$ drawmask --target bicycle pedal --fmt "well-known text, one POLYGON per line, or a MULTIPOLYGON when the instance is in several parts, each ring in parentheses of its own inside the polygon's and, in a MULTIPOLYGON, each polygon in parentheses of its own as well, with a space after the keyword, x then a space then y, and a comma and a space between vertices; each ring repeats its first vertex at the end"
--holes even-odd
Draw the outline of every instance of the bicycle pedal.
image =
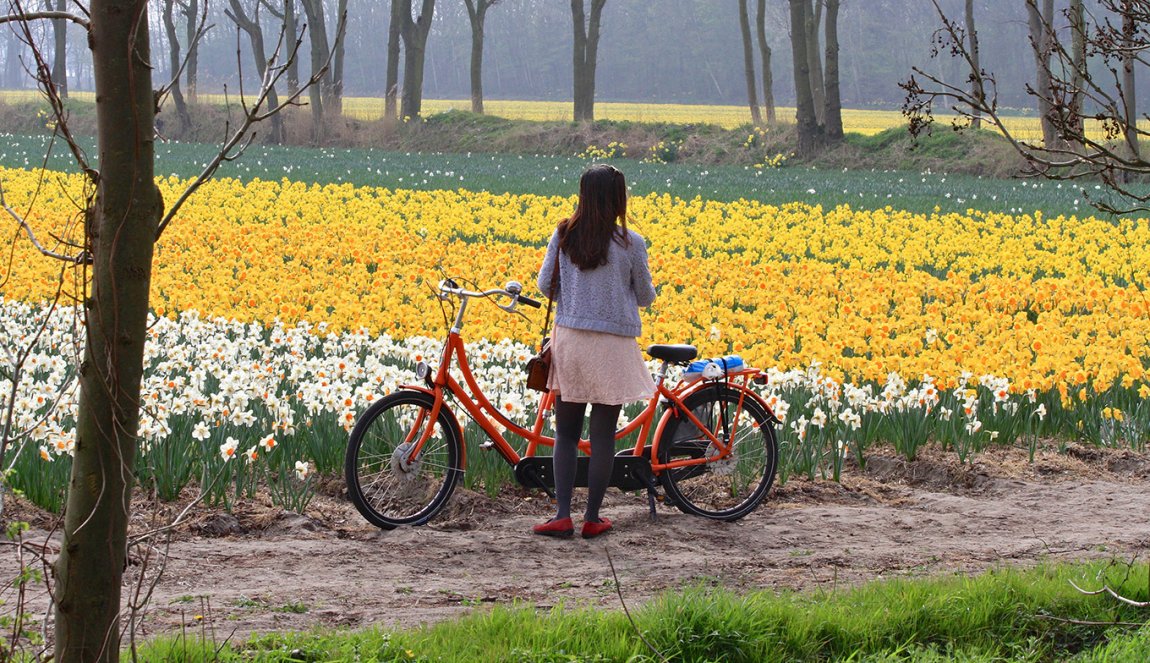
POLYGON ((489 450, 495 447, 495 443, 491 440, 487 440, 479 445, 479 448, 483 450, 489 450))

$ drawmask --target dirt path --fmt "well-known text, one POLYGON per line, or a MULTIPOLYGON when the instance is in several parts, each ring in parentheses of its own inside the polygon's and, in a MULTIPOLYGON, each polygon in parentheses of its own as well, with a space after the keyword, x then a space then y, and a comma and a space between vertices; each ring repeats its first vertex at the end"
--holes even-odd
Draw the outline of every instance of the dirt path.
MULTIPOLYGON (((842 482, 791 480, 755 513, 736 523, 712 522, 661 508, 657 522, 649 522, 643 497, 612 493, 604 510, 617 522, 617 530, 599 541, 555 540, 529 535, 529 527, 547 512, 546 500, 491 499, 471 493, 457 494, 450 512, 426 527, 381 532, 365 524, 349 505, 336 498, 317 499, 305 518, 248 506, 235 515, 207 514, 196 519, 171 543, 166 569, 152 599, 147 633, 171 631, 205 613, 223 634, 323 626, 409 625, 446 619, 486 605, 525 601, 543 609, 557 604, 619 607, 604 551, 610 550, 627 603, 634 607, 664 589, 710 581, 733 589, 825 587, 883 577, 977 571, 999 564, 1031 565, 1039 561, 1141 555, 1150 552, 1150 498, 1145 481, 1150 474, 1150 457, 1134 453, 1083 450, 1071 455, 1047 454, 1031 465, 1015 451, 983 455, 972 468, 959 468, 945 455, 908 463, 885 457, 872 457, 865 472, 853 471, 842 482)), ((0 560, 0 572, 10 575, 11 555, 0 560)))

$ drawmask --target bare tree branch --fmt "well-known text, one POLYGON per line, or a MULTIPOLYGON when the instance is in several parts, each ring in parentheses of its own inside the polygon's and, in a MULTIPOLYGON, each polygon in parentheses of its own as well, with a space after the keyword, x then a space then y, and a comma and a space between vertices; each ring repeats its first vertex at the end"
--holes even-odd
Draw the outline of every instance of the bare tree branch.
POLYGON ((640 639, 651 651, 661 661, 665 663, 670 660, 648 640, 636 623, 630 613, 623 596, 618 576, 609 549, 605 547, 604 550, 614 582, 617 595, 626 617, 640 639))
POLYGON ((70 21, 82 27, 86 30, 90 29, 90 22, 84 17, 69 12, 55 11, 48 11, 26 12, 20 11, 17 13, 5 15, 0 15, 0 24, 15 22, 21 22, 25 23, 38 20, 56 20, 61 19, 70 21))
MULTIPOLYGON (((1049 90, 1026 86, 1026 92, 1051 111, 1047 115, 1054 140, 1037 144, 1022 138, 1010 130, 997 105, 997 91, 993 75, 983 70, 975 70, 962 26, 944 14, 937 0, 931 0, 943 24, 933 35, 931 57, 946 53, 962 60, 973 73, 956 85, 915 66, 911 78, 899 85, 908 93, 903 107, 913 135, 929 132, 934 121, 933 105, 940 102, 957 115, 953 128, 962 129, 977 116, 990 123, 1028 163, 1028 171, 1022 174, 1056 180, 1097 178, 1111 195, 1102 198, 1082 190, 1089 203, 1103 212, 1119 214, 1150 209, 1150 190, 1136 184, 1150 173, 1150 162, 1137 150, 1137 138, 1150 135, 1137 121, 1150 119, 1144 114, 1136 118, 1129 113, 1128 94, 1120 69, 1150 53, 1150 38, 1144 26, 1150 18, 1150 5, 1119 0, 1099 0, 1104 9, 1123 19, 1117 27, 1108 20, 1070 20, 1072 36, 1084 42, 1087 51, 1106 65, 1087 71, 1083 60, 1058 39, 1049 39, 1049 57, 1040 65, 1042 78, 1050 77, 1049 90), (959 86, 973 83, 972 89, 984 88, 981 95, 959 86)), ((1054 33, 1050 17, 1040 17, 1039 32, 1054 33)))
MULTIPOLYGON (((196 178, 169 208, 157 228, 156 239, 160 237, 189 197, 213 176, 222 164, 239 158, 255 138, 255 133, 251 130, 254 125, 267 119, 289 106, 299 105, 300 96, 313 86, 320 83, 329 67, 334 51, 328 53, 328 58, 299 89, 275 106, 263 109, 274 86, 287 74, 289 64, 295 60, 303 42, 303 34, 296 38, 284 60, 280 62, 280 55, 286 35, 281 27, 276 47, 268 59, 265 73, 254 99, 250 104, 243 94, 241 73, 240 105, 244 114, 238 126, 233 132, 228 125, 225 130, 229 137, 196 178)), ((345 29, 346 15, 342 15, 339 22, 338 33, 345 29)))
POLYGON ((179 67, 173 72, 169 81, 156 89, 154 94, 157 108, 162 107, 164 101, 177 84, 191 57, 195 51, 195 47, 214 25, 207 25, 207 17, 208 3, 204 2, 202 13, 194 31, 194 35, 180 61, 179 67))
POLYGON ((1081 588, 1072 581, 1068 581, 1076 590, 1085 595, 1092 596, 1106 594, 1123 603, 1136 607, 1150 607, 1150 601, 1136 601, 1127 598, 1119 594, 1107 585, 1103 585, 1100 589, 1091 591, 1085 590, 1081 588))
POLYGON ((12 217, 25 232, 35 248, 44 256, 74 264, 91 264, 91 256, 85 251, 81 251, 78 255, 72 256, 61 254, 46 248, 38 241, 34 231, 24 218, 6 202, 3 185, 0 181, 0 205, 7 214, 12 217))
MULTIPOLYGON (((89 165, 86 155, 72 134, 68 124, 68 115, 58 89, 52 78, 52 67, 47 63, 34 39, 30 25, 27 21, 22 21, 14 30, 18 39, 29 47, 35 62, 35 71, 26 70, 30 77, 37 82, 38 87, 49 103, 54 118, 53 133, 63 138, 81 170, 94 182, 98 181, 98 172, 89 165)), ((27 15, 20 0, 14 0, 12 6, 16 11, 15 17, 27 15)))

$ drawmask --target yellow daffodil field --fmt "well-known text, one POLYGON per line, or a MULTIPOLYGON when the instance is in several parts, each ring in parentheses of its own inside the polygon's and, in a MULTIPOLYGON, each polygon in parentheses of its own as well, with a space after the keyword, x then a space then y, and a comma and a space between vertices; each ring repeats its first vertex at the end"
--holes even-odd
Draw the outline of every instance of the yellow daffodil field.
MULTIPOLYGON (((1035 445, 1083 439, 1102 444, 1142 447, 1150 433, 1150 300, 1145 290, 1150 272, 1150 221, 981 211, 917 213, 899 209, 711 200, 653 193, 630 199, 628 224, 646 238, 658 299, 643 313, 643 343, 694 343, 702 356, 735 354, 772 375, 764 391, 781 420, 782 475, 837 476, 845 459, 885 442, 910 457, 928 440, 955 450, 964 460, 991 443, 1035 445)), ((409 370, 416 359, 434 359, 447 325, 432 288, 444 276, 484 289, 517 279, 536 297, 535 279, 550 232, 574 208, 574 196, 499 194, 465 190, 410 190, 339 184, 225 179, 209 183, 193 196, 158 244, 152 285, 153 325, 145 392, 150 399, 143 426, 144 479, 164 486, 166 496, 222 471, 213 500, 226 506, 272 474, 283 504, 305 501, 315 474, 337 473, 348 428, 366 405, 413 378, 409 370)), ((47 310, 61 279, 60 265, 39 255, 21 233, 10 232, 0 272, 4 345, 11 352, 43 322, 50 328, 35 354, 37 368, 18 384, 0 374, 0 395, 16 389, 16 427, 26 432, 25 472, 51 472, 69 452, 76 352, 73 315, 63 306, 47 310)), ((531 417, 536 399, 517 379, 539 331, 543 312, 528 309, 526 318, 476 302, 464 330, 479 375, 494 402, 517 417, 531 417)), ((77 222, 78 176, 2 168, 4 195, 42 237, 65 236, 77 222)), ((496 467, 467 473, 466 481, 490 489, 510 473, 496 467)), ((159 182, 165 201, 175 200, 188 182, 171 176, 159 182)), ((77 273, 64 271, 64 293, 75 292, 77 273)))
MULTIPOLYGON (((649 123, 688 124, 710 124, 729 129, 751 125, 750 109, 745 105, 689 104, 622 102, 600 102, 595 103, 595 117, 600 120, 649 123)), ((545 101, 489 99, 484 101, 485 114, 508 119, 541 122, 569 122, 572 116, 572 106, 570 101, 545 101)), ((894 128, 906 127, 907 119, 899 109, 842 109, 844 132, 865 135, 873 135, 894 128)), ((376 97, 345 97, 342 104, 344 116, 366 121, 380 120, 384 111, 384 99, 376 97)), ((1003 124, 1014 137, 1025 141, 1040 140, 1042 135, 1038 117, 1020 116, 1003 116, 1003 124)), ((471 111, 470 99, 425 99, 421 105, 424 116, 455 111, 471 111)), ((40 99, 35 92, 8 90, 0 93, 0 101, 15 103, 40 99)), ((222 104, 236 101, 234 96, 199 93, 199 102, 222 104)), ((795 107, 776 107, 776 115, 783 121, 794 121, 795 107)), ((935 118, 942 127, 963 120, 954 115, 939 113, 935 118)), ((95 99, 91 92, 74 91, 70 98, 91 102, 95 99)), ((1092 136, 1101 139, 1105 134, 1103 126, 1087 126, 1092 136)))

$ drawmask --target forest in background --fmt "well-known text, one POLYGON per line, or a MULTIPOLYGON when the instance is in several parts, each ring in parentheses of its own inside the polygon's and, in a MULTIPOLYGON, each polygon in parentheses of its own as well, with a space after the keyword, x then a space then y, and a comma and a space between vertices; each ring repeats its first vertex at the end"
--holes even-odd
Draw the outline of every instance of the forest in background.
MULTIPOLYGON (((595 89, 596 100, 715 104, 747 103, 737 0, 652 0, 648 2, 608 2, 603 11, 595 89)), ((898 86, 916 65, 957 84, 967 76, 958 60, 931 57, 931 41, 941 23, 932 4, 924 0, 843 0, 839 18, 842 104, 854 108, 892 108, 900 106, 906 95, 898 86)), ((567 100, 572 97, 572 16, 568 3, 551 0, 501 0, 487 11, 483 77, 485 95, 491 99, 567 100)), ((1000 104, 1027 112, 1035 105, 1024 89, 1035 77, 1024 2, 975 1, 983 68, 997 77, 1000 104)), ((424 98, 465 99, 470 97, 469 58, 472 37, 464 0, 438 0, 427 41, 423 91, 424 98)), ((373 0, 347 0, 347 31, 342 93, 352 96, 383 96, 390 3, 373 0)), ((229 2, 208 2, 208 26, 198 53, 199 91, 237 90, 237 47, 248 87, 257 84, 248 41, 224 13, 229 2)), ((767 0, 766 37, 773 54, 774 97, 779 105, 794 105, 788 8, 784 0, 767 0)), ((0 89, 25 89, 34 85, 24 68, 30 62, 29 50, 10 29, 0 30, 0 89)), ((70 26, 67 50, 70 88, 91 91, 91 63, 82 29, 70 26)), ((161 22, 163 0, 155 0, 149 13, 154 53, 168 53, 168 40, 161 22)), ((280 20, 266 9, 260 14, 268 42, 273 42, 280 20)), ((949 16, 962 16, 963 0, 938 0, 949 16)), ((335 29, 337 2, 323 2, 329 34, 335 29)), ((32 25, 42 43, 51 44, 51 28, 47 21, 32 25)), ((168 58, 158 58, 157 81, 171 77, 168 58)), ((1150 93, 1150 86, 1137 86, 1141 105, 1150 93)), ((1055 27, 1067 32, 1066 18, 1058 13, 1055 27)), ((1087 11, 1097 11, 1097 0, 1086 1, 1087 11)), ((300 62, 306 73, 306 56, 300 62)))

